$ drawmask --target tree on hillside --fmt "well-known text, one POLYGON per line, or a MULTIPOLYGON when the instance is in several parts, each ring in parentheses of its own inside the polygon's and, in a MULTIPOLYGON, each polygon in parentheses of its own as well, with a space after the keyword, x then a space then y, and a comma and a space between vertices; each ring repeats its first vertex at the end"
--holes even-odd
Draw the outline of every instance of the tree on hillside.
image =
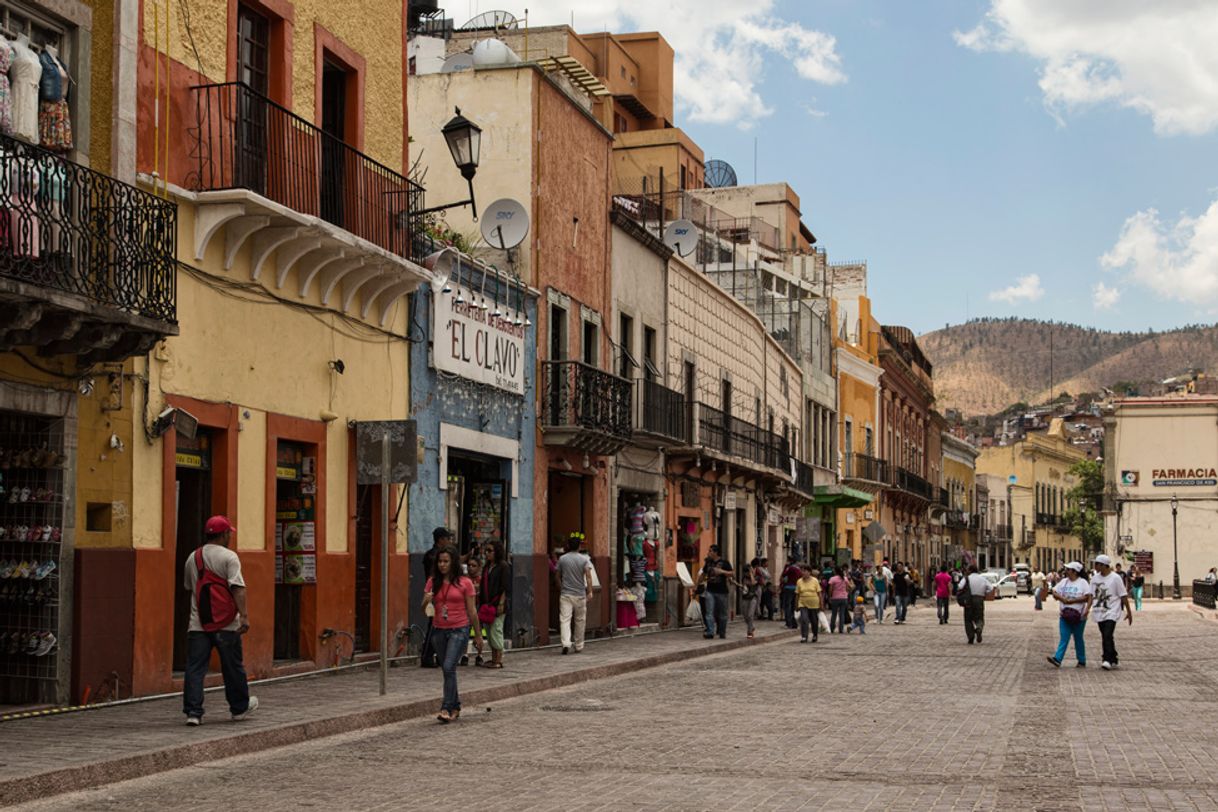
POLYGON ((1081 539, 1085 553, 1089 555, 1102 551, 1104 538, 1104 524, 1100 514, 1104 487, 1102 464, 1095 460, 1081 460, 1069 468, 1069 473, 1076 477, 1078 482, 1067 494, 1069 501, 1063 519, 1071 534, 1081 539))

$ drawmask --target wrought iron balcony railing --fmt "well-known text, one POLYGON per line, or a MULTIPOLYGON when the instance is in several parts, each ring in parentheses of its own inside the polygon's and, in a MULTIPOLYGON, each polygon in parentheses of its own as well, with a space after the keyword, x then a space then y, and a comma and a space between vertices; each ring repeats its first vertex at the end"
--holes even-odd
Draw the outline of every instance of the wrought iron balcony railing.
POLYGON ((699 443, 704 447, 746 459, 760 465, 782 471, 789 477, 791 459, 788 441, 780 436, 748 422, 732 417, 713 407, 698 403, 699 443))
POLYGON ((206 191, 245 189, 302 213, 316 216, 403 258, 419 260, 427 246, 422 238, 423 224, 414 214, 424 209, 424 188, 239 82, 194 86, 197 122, 197 190, 206 191))
POLYGON ((802 461, 796 461, 796 474, 795 489, 801 493, 811 495, 815 493, 814 470, 812 466, 802 461))
POLYGON ((655 381, 639 379, 635 383, 637 394, 638 414, 636 420, 636 429, 657 437, 666 438, 679 443, 689 443, 688 431, 689 425, 686 400, 683 395, 655 381))
POLYGON ((1024 550, 1034 548, 1036 543, 1034 530, 1023 530, 1021 536, 1021 538, 1017 539, 1017 547, 1024 550))
POLYGON ((870 455, 857 453, 849 453, 845 455, 842 475, 844 479, 864 480, 869 482, 888 483, 889 478, 887 461, 870 455))
POLYGON ((543 363, 544 386, 541 422, 551 444, 568 445, 599 454, 614 454, 631 439, 631 385, 630 381, 581 362, 573 361, 547 361, 543 363))
POLYGON ((927 501, 932 501, 936 490, 930 482, 908 470, 898 466, 893 469, 893 475, 892 486, 897 489, 916 496, 927 501))
POLYGON ((1012 526, 1009 524, 996 524, 994 530, 994 534, 996 541, 1005 542, 1012 540, 1012 526))
POLYGON ((948 490, 943 488, 938 488, 935 503, 941 506, 950 507, 952 503, 948 490))
POLYGON ((0 216, 0 275, 18 282, 84 297, 91 303, 108 309, 175 325, 176 319, 177 206, 173 203, 40 148, 0 134, 0 200, 4 200, 4 211, 0 216))

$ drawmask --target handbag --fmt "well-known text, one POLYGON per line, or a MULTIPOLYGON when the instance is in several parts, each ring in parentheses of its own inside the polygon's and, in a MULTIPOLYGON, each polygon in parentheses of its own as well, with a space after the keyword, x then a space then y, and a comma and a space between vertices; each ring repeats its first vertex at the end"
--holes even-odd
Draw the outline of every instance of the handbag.
POLYGON ((962 582, 956 596, 956 601, 959 606, 966 607, 970 606, 971 592, 968 578, 967 577, 962 580, 962 582))
POLYGON ((1080 610, 1071 607, 1062 608, 1061 615, 1061 619, 1070 624, 1077 624, 1083 620, 1083 616, 1080 610))
POLYGON ((497 617, 497 607, 493 604, 484 604, 479 607, 477 612, 479 621, 483 624, 490 624, 494 623, 497 617))

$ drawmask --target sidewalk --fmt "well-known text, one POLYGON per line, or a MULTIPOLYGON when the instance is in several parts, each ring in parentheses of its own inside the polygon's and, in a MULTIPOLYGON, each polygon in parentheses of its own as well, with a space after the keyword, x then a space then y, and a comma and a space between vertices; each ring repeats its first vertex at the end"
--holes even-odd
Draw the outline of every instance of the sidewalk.
MULTIPOLYGON (((222 692, 208 692, 203 726, 186 728, 180 697, 0 723, 0 806, 170 770, 193 764, 433 714, 438 710, 441 691, 441 671, 406 665, 389 670, 387 695, 379 696, 377 669, 349 671, 251 687, 262 703, 250 719, 236 724, 229 719, 222 692)), ((589 641, 583 653, 560 656, 556 649, 509 651, 502 671, 467 667, 459 670, 462 703, 468 709, 521 695, 794 637, 780 622, 759 622, 756 640, 745 640, 743 622, 732 622, 727 641, 702 639, 701 627, 589 641)))

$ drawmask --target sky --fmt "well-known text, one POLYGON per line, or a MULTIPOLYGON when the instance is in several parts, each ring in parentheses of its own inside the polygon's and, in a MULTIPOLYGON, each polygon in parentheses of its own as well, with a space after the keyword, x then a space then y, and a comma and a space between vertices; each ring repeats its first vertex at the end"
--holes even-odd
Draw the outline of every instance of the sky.
MULTIPOLYGON (((579 31, 659 30, 676 49, 677 121, 711 157, 729 161, 742 183, 787 181, 801 197, 803 216, 832 262, 867 260, 873 309, 881 322, 907 325, 919 333, 982 316, 1053 319, 1111 329, 1157 329, 1218 320, 1218 46, 1218 2, 1211 0, 600 0, 527 0, 531 25, 572 22, 579 31)), ((510 0, 449 0, 449 15, 508 7, 510 0)))

